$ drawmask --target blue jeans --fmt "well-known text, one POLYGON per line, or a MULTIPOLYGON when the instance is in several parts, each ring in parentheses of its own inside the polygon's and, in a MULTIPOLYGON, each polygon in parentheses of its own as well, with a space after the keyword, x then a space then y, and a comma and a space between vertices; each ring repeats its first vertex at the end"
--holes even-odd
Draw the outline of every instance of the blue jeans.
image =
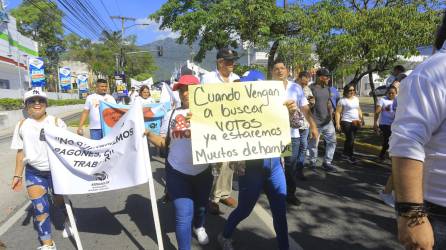
POLYGON ((90 138, 94 140, 99 140, 103 138, 102 131, 102 129, 90 129, 90 138))
POLYGON ((179 250, 187 250, 191 249, 192 225, 192 221, 195 228, 201 227, 204 225, 207 205, 213 181, 213 177, 210 168, 195 176, 184 174, 172 168, 172 167, 166 160, 166 177, 167 189, 175 207, 176 235, 179 250))
MULTIPOLYGON (((319 134, 322 135, 326 143, 325 150, 324 160, 324 164, 331 164, 335 152, 336 146, 336 133, 335 128, 332 122, 330 121, 329 123, 323 126, 318 126, 319 134)), ((312 138, 309 143, 310 157, 310 161, 312 165, 316 164, 317 159, 318 155, 318 150, 319 138, 312 138)))
POLYGON ((231 238, 236 226, 243 220, 250 215, 258 199, 260 194, 263 190, 267 196, 271 209, 274 227, 277 237, 278 244, 280 250, 285 250, 289 249, 287 221, 286 216, 286 185, 284 172, 279 158, 273 158, 271 159, 246 161, 246 168, 245 175, 239 177, 239 189, 238 206, 229 216, 224 228, 223 235, 226 238, 231 238))
POLYGON ((34 168, 27 164, 25 172, 26 187, 39 186, 45 190, 45 194, 38 198, 31 200, 33 209, 33 218, 34 226, 38 233, 39 238, 43 241, 52 239, 51 234, 51 228, 50 207, 51 205, 49 195, 51 189, 52 191, 52 181, 51 172, 47 171, 40 171, 34 168), (37 220, 37 217, 44 217, 44 220, 37 220))
POLYGON ((300 138, 291 138, 292 151, 292 155, 289 157, 284 157, 285 169, 285 173, 287 190, 287 194, 291 196, 294 196, 296 189, 296 183, 297 165, 299 157, 300 142, 300 138))
POLYGON ((299 150, 297 162, 297 168, 299 169, 303 169, 305 160, 306 152, 308 145, 308 143, 309 129, 301 129, 303 130, 299 130, 300 136, 299 140, 300 140, 299 146, 299 150))

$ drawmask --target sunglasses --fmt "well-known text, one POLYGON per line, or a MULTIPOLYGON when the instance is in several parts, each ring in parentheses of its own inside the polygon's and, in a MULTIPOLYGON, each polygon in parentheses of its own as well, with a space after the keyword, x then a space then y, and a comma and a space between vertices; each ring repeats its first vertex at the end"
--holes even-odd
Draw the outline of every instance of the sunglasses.
POLYGON ((355 90, 353 89, 349 89, 348 92, 355 92, 355 90))
POLYGON ((31 98, 27 100, 26 101, 26 105, 37 104, 46 104, 47 102, 48 101, 44 98, 36 97, 38 98, 31 98))

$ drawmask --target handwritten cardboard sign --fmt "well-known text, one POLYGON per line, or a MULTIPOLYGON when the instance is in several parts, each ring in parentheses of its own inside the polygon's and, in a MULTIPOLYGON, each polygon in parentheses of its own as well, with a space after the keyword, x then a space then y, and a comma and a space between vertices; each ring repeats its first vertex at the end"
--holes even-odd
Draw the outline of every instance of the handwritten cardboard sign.
POLYGON ((269 158, 287 155, 291 154, 291 142, 288 110, 283 104, 285 100, 285 90, 282 82, 276 81, 258 81, 254 82, 213 84, 189 86, 189 103, 192 114, 191 123, 193 164, 199 164, 269 158))

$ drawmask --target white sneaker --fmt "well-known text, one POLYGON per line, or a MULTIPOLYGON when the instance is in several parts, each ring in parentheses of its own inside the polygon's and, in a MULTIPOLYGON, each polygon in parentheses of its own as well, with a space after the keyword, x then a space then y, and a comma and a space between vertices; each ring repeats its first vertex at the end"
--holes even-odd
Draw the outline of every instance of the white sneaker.
POLYGON ((55 242, 53 241, 52 245, 43 245, 37 248, 37 250, 57 250, 55 242))
POLYGON ((206 232, 204 227, 199 227, 201 228, 194 228, 193 230, 195 234, 200 245, 205 245, 209 243, 209 238, 206 232))
POLYGON ((228 239, 224 237, 222 233, 220 233, 217 239, 220 246, 222 250, 234 250, 234 248, 232 244, 232 239, 228 239))
POLYGON ((395 204, 395 200, 392 194, 393 193, 388 194, 384 193, 381 191, 379 194, 380 198, 384 201, 383 202, 393 208, 394 208, 395 204))
POLYGON ((64 230, 63 228, 62 234, 63 238, 70 238, 68 237, 73 236, 73 231, 70 223, 67 219, 67 221, 65 221, 64 226, 64 230))

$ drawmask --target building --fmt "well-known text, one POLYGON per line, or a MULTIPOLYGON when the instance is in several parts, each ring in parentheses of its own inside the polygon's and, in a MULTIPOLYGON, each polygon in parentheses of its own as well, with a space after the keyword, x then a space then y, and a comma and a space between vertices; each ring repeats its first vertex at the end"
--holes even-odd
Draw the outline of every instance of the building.
POLYGON ((29 80, 30 82, 28 71, 28 58, 38 56, 38 43, 29 38, 22 35, 17 31, 16 19, 4 13, 0 17, 0 89, 14 89, 19 90, 28 89, 30 85, 29 80))

